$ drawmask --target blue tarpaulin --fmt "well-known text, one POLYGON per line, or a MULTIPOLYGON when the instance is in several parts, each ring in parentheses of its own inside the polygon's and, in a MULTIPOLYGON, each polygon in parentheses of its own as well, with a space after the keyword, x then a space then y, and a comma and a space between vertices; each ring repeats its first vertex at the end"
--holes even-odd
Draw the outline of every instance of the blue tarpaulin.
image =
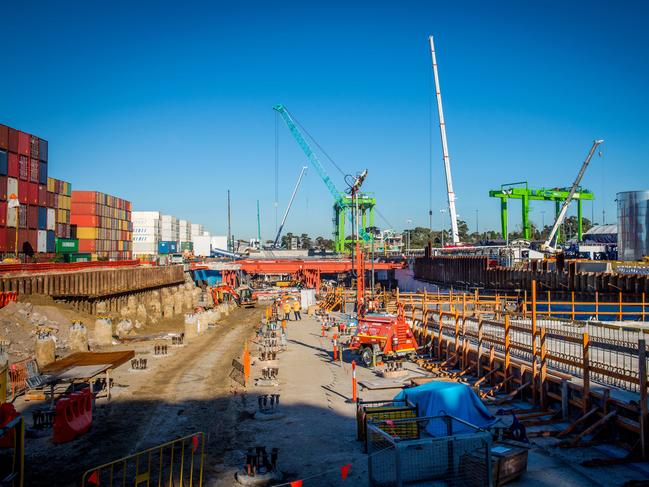
MULTIPOLYGON (((432 381, 416 387, 405 389, 396 396, 393 400, 406 400, 418 406, 419 414, 422 417, 449 415, 481 428, 489 427, 496 422, 496 418, 492 416, 476 394, 470 387, 462 383, 446 381, 432 381)), ((460 432, 456 427, 454 432, 460 432)), ((466 431, 471 430, 466 427, 466 431)))

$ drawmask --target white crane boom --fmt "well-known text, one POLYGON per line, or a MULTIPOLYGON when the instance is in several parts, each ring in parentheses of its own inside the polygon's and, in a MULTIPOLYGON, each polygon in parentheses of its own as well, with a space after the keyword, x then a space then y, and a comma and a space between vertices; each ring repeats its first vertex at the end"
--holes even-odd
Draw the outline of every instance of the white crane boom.
POLYGON ((592 158, 598 146, 602 144, 605 141, 602 139, 593 140, 593 144, 576 178, 571 187, 568 195, 562 206, 549 235, 542 247, 543 250, 553 250, 555 247, 551 244, 556 234, 566 215, 570 203, 592 158))
POLYGON ((295 196, 299 188, 302 179, 304 174, 308 167, 309 166, 303 166, 300 173, 294 189, 291 196, 283 217, 276 236, 273 246, 275 248, 277 248, 278 242, 280 238, 282 230, 288 215, 293 202, 295 196))
POLYGON ((451 222, 451 226, 452 240, 454 244, 460 243, 456 210, 455 203, 455 194, 453 190, 450 162, 446 134, 445 125, 439 81, 433 36, 429 36, 430 49, 431 53, 436 95, 437 101, 441 139, 446 180, 448 202, 449 214, 451 222))

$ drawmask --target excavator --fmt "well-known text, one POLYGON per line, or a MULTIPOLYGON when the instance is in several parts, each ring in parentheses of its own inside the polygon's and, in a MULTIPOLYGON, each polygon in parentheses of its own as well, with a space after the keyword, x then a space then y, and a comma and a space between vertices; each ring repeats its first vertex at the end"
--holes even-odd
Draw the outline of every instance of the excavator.
POLYGON ((228 284, 220 284, 210 288, 214 302, 221 302, 223 294, 230 294, 238 306, 246 308, 254 308, 257 303, 257 299, 250 287, 246 285, 240 286, 235 289, 228 284))

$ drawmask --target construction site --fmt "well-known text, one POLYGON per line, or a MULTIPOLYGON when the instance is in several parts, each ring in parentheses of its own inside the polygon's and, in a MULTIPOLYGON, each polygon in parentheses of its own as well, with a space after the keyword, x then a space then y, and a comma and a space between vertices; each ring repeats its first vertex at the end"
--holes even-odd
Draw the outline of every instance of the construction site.
MULTIPOLYGON (((619 159, 624 141, 613 127, 576 117, 569 122, 581 128, 549 150, 552 157, 571 147, 560 171, 538 168, 537 154, 511 140, 511 152, 487 168, 450 160, 456 145, 449 144, 441 86, 449 72, 451 113, 472 110, 457 99, 470 96, 469 68, 451 57, 459 37, 434 21, 439 34, 419 33, 414 44, 395 42, 391 52, 419 74, 417 104, 429 102, 420 112, 428 162, 369 161, 381 151, 391 154, 369 124, 351 135, 357 114, 314 117, 318 84, 303 83, 298 70, 292 92, 269 81, 259 99, 238 70, 252 44, 241 44, 237 55, 220 53, 219 62, 228 67, 209 88, 220 96, 241 89, 247 105, 261 104, 272 126, 230 112, 216 141, 227 149, 215 151, 200 123, 211 123, 191 97, 208 76, 203 57, 195 67, 190 49, 181 52, 161 42, 159 51, 189 69, 191 81, 185 100, 171 97, 185 82, 174 74, 169 93, 157 92, 147 83, 136 99, 115 97, 114 104, 133 103, 131 135, 102 111, 101 138, 76 129, 71 138, 64 123, 11 111, 0 117, 0 486, 308 487, 313 486, 649 486, 649 188, 643 164, 626 167, 619 159), (140 117, 163 118, 157 95, 204 122, 173 121, 174 135, 161 130, 148 140, 136 126, 140 117), (320 141, 326 139, 351 140, 349 147, 378 142, 351 170, 336 162, 320 141), (620 168, 605 175, 597 192, 591 187, 602 163, 620 168), (511 224, 510 204, 520 205, 520 223, 511 224), (228 148, 228 140, 251 151, 250 157, 228 148), (109 159, 116 140, 125 162, 109 159), (100 175, 82 169, 94 156, 100 175), (209 154, 209 171, 199 170, 201 154, 209 154), (251 158, 273 159, 275 168, 251 162, 251 158), (623 172, 634 168, 632 188, 623 172), (250 134, 266 142, 253 147, 250 134), (84 136, 98 151, 86 150, 84 136), (307 90, 309 102, 294 94, 307 90), (603 216, 596 223, 595 203, 603 216)), ((109 53, 127 53, 131 21, 120 17, 109 53)), ((175 25, 175 16, 134 10, 135 18, 147 18, 146 32, 175 25)), ((426 6, 395 8, 412 25, 436 17, 426 6)), ((287 49, 282 36, 268 38, 272 58, 287 49)), ((410 134, 395 130, 389 144, 406 147, 410 134)), ((240 28, 239 8, 216 10, 240 28)), ((464 25, 464 13, 444 7, 440 14, 464 25)), ((324 65, 346 62, 347 43, 324 65)), ((498 33, 493 48, 506 64, 507 57, 498 33)), ((77 22, 81 13, 66 13, 83 30, 99 24, 77 22)), ((206 20, 179 11, 178 22, 206 20)), ((182 46, 205 47, 187 34, 182 46)), ((504 114, 486 108, 489 124, 504 114)), ((115 20, 117 8, 94 13, 115 20)), ((123 73, 140 73, 139 58, 123 73)), ((87 108, 69 105, 72 118, 87 108)), ((386 23, 393 12, 377 7, 386 23)), ((497 96, 524 97, 516 89, 497 96)), ((228 33, 235 46, 243 33, 228 33)), ((341 27, 346 42, 356 37, 341 27)))

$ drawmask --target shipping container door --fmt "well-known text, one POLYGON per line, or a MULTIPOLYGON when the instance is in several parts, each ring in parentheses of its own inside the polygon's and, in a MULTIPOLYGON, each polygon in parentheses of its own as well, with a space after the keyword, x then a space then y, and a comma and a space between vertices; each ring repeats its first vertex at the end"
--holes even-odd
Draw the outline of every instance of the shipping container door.
POLYGON ((47 217, 46 229, 49 230, 55 230, 56 228, 56 212, 57 211, 52 208, 47 208, 47 217))
POLYGON ((27 156, 23 155, 19 155, 19 178, 24 181, 28 181, 29 169, 29 160, 27 156))
POLYGON ((2 175, 6 176, 8 171, 8 154, 6 150, 0 149, 0 175, 2 175))
POLYGON ((56 243, 55 236, 55 232, 53 231, 47 231, 47 252, 50 253, 54 253, 55 251, 56 243))
POLYGON ((30 135, 20 131, 18 133, 18 153, 25 156, 29 156, 30 150, 30 135))
POLYGON ((39 150, 39 156, 41 161, 47 162, 48 160, 48 143, 45 139, 40 139, 39 142, 40 145, 39 150))
MULTIPOLYGON (((0 124, 0 149, 4 149, 7 150, 8 148, 8 134, 9 128, 5 125, 0 124)), ((0 238, 0 242, 1 244, 1 240, 0 238)))
POLYGON ((39 164, 39 184, 46 185, 47 183, 47 173, 48 175, 47 163, 41 161, 39 164))
POLYGON ((10 177, 18 178, 19 174, 19 166, 18 155, 10 152, 8 155, 8 168, 7 172, 10 177))
POLYGON ((38 209, 38 229, 41 230, 46 230, 47 228, 47 219, 48 209, 45 207, 39 206, 38 209))
POLYGON ((43 253, 47 252, 47 231, 45 230, 38 230, 37 235, 37 250, 39 253, 43 253))
POLYGON ((26 181, 19 180, 18 183, 18 196, 19 202, 23 205, 24 205, 28 204, 29 198, 29 193, 28 195, 29 187, 29 183, 26 181))

